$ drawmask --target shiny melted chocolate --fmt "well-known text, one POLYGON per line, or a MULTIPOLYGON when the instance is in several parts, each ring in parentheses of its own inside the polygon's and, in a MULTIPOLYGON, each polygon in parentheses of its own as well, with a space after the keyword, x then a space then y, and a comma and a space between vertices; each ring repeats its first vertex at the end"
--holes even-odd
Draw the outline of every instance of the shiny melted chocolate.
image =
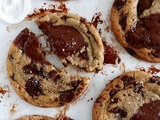
POLYGON ((73 27, 61 25, 59 26, 53 26, 53 25, 46 22, 42 22, 40 23, 39 24, 39 28, 44 31, 43 32, 49 36, 49 42, 51 49, 51 51, 53 51, 59 56, 62 58, 72 55, 74 53, 75 53, 81 49, 85 44, 83 36, 82 36, 78 30, 73 27))
POLYGON ((158 101, 155 101, 145 104, 137 110, 137 112, 132 116, 130 120, 160 120, 160 100, 156 100, 158 101))
POLYGON ((27 56, 36 61, 42 62, 43 63, 47 63, 45 60, 44 55, 41 53, 40 48, 40 42, 39 44, 38 40, 35 35, 31 32, 30 33, 28 28, 25 28, 25 29, 21 31, 21 32, 16 38, 14 41, 14 44, 20 48, 24 53, 26 53, 27 56))
POLYGON ((140 20, 138 21, 132 26, 130 31, 126 34, 126 40, 129 45, 135 48, 147 48, 152 49, 152 50, 151 54, 156 57, 160 57, 160 36, 159 38, 160 34, 160 14, 152 14, 149 16, 138 19, 140 20))

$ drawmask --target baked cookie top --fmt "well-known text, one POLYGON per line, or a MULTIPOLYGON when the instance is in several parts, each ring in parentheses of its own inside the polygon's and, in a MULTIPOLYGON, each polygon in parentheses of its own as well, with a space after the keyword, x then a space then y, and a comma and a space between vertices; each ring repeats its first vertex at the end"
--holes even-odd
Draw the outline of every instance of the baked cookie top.
POLYGON ((36 115, 28 116, 30 115, 27 116, 23 116, 15 120, 74 120, 69 117, 61 115, 55 118, 53 118, 46 116, 36 115))
POLYGON ((55 67, 45 59, 45 55, 43 53, 41 49, 41 46, 38 40, 35 35, 26 28, 26 29, 22 30, 20 34, 16 37, 11 46, 8 53, 7 62, 7 67, 6 65, 8 77, 13 87, 19 96, 31 104, 42 107, 55 107, 64 105, 75 100, 84 92, 87 87, 89 83, 89 78, 76 76, 73 77, 66 73, 64 69, 58 69, 55 67))
POLYGON ((47 116, 35 115, 31 115, 33 116, 23 116, 15 120, 56 120, 52 118, 47 116))
POLYGON ((147 120, 159 120, 160 118, 160 77, 151 75, 152 74, 140 71, 135 71, 131 72, 128 72, 121 75, 109 83, 97 99, 94 104, 93 111, 93 120, 147 120))
POLYGON ((86 19, 74 14, 69 13, 57 12, 55 13, 47 13, 49 14, 43 16, 36 20, 37 23, 40 29, 48 36, 47 40, 50 46, 50 51, 55 53, 59 56, 62 61, 65 66, 69 63, 84 69, 88 71, 92 71, 102 69, 104 58, 104 50, 103 46, 102 41, 99 34, 93 25, 86 20, 86 19))
POLYGON ((160 19, 160 4, 159 0, 115 0, 112 7, 111 12, 111 22, 112 30, 114 33, 117 39, 126 49, 130 54, 138 58, 151 62, 160 62, 160 19))

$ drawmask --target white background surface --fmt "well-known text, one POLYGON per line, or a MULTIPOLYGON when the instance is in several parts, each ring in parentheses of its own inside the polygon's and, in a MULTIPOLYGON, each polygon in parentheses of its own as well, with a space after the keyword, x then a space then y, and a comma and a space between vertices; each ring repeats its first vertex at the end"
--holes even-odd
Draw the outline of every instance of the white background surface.
MULTIPOLYGON (((113 65, 110 64, 104 65, 103 69, 97 74, 93 73, 84 73, 91 78, 91 82, 88 88, 84 94, 75 102, 69 105, 66 115, 70 117, 75 120, 92 120, 92 108, 95 100, 104 88, 107 83, 114 78, 121 74, 121 73, 133 70, 140 70, 137 68, 143 68, 147 71, 151 67, 160 68, 160 64, 152 63, 145 62, 141 60, 138 60, 129 55, 120 44, 116 40, 110 29, 109 32, 102 31, 101 37, 105 38, 108 44, 109 44, 118 52, 118 56, 121 58, 121 62, 119 64, 113 65)), ((1 20, 0 21, 0 85, 3 89, 8 91, 3 96, 0 92, 0 120, 12 120, 24 115, 31 115, 36 114, 41 115, 45 115, 53 117, 61 111, 59 110, 63 111, 64 107, 58 108, 42 108, 31 105, 21 99, 14 91, 9 82, 7 78, 6 71, 6 61, 7 53, 11 43, 19 32, 27 26, 31 31, 35 33, 39 33, 37 26, 31 21, 25 21, 18 24, 12 25, 8 24, 1 20), (15 107, 12 112, 12 106, 16 106, 15 107)), ((105 22, 97 27, 101 28, 103 31, 109 24, 110 26, 109 19, 109 15, 113 0, 71 0, 66 2, 65 3, 67 8, 69 8, 69 12, 78 14, 83 17, 90 21, 95 14, 101 12, 102 14, 101 19, 105 22)), ((34 8, 40 8, 43 6, 47 6, 50 4, 59 4, 59 2, 48 1, 44 0, 32 0, 31 3, 30 13, 32 13, 34 8), (46 5, 43 3, 47 3, 46 5)))

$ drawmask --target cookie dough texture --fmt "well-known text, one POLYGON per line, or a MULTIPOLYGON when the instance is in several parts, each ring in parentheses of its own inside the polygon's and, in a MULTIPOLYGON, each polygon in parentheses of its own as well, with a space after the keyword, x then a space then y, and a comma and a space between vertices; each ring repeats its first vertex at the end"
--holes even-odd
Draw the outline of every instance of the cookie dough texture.
POLYGON ((160 77, 154 76, 149 73, 138 71, 134 71, 132 72, 128 72, 121 75, 110 82, 99 96, 95 102, 94 104, 93 111, 93 120, 131 120, 131 118, 136 113, 139 108, 145 104, 150 103, 153 101, 160 101, 160 77))
POLYGON ((42 107, 57 107, 71 102, 75 100, 84 92, 88 85, 90 80, 86 77, 82 77, 76 76, 73 77, 66 73, 64 69, 58 69, 55 67, 50 63, 46 61, 43 53, 41 49, 40 44, 37 39, 32 32, 31 32, 26 28, 17 36, 11 45, 8 54, 7 61, 7 65, 6 65, 8 77, 14 89, 19 96, 26 101, 31 104, 42 107))
POLYGON ((123 45, 130 54, 137 58, 145 60, 151 62, 160 62, 160 49, 159 44, 160 46, 160 40, 159 38, 160 34, 159 30, 160 22, 159 20, 160 16, 160 4, 159 0, 114 0, 114 2, 111 11, 111 26, 112 30, 115 35, 116 39, 123 45))
MULTIPOLYGON (((36 20, 37 23, 39 27, 47 36, 52 37, 52 34, 55 34, 49 31, 50 28, 53 28, 59 26, 64 26, 71 27, 75 29, 80 33, 83 38, 79 46, 82 45, 82 47, 73 51, 73 54, 69 54, 64 56, 59 54, 57 54, 60 58, 65 66, 66 65, 69 63, 71 63, 71 64, 79 67, 84 69, 88 71, 93 71, 97 69, 98 70, 102 69, 104 58, 104 50, 103 46, 102 41, 99 34, 93 25, 86 20, 86 19, 74 14, 68 13, 58 12, 60 13, 48 13, 48 14, 43 16, 36 20), (47 22, 48 24, 49 22, 48 28, 46 28, 42 27, 42 24, 47 22)), ((64 50, 66 53, 71 51, 71 49, 74 49, 78 43, 75 43, 79 41, 74 41, 70 44, 73 44, 71 45, 66 46, 66 50, 65 48, 64 50)), ((49 40, 50 46, 52 46, 55 39, 51 40, 49 40)), ((64 47, 63 43, 60 43, 60 46, 57 47, 64 47)))
POLYGON ((56 120, 52 118, 51 117, 38 115, 34 115, 32 116, 24 116, 17 119, 15 120, 56 120))

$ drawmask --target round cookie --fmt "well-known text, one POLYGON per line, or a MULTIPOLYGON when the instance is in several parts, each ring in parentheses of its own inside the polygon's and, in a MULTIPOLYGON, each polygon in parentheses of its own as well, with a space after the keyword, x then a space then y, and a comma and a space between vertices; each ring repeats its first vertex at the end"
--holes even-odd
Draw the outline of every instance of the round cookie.
POLYGON ((53 118, 46 116, 37 115, 34 115, 30 116, 24 116, 17 119, 15 120, 55 120, 53 118))
POLYGON ((129 53, 135 57, 151 62, 160 62, 160 34, 160 9, 160 4, 159 0, 114 0, 114 2, 111 11, 111 28, 117 39, 125 48, 129 53))
POLYGON ((8 77, 14 89, 20 97, 31 104, 42 107, 56 107, 64 105, 71 102, 75 100, 84 92, 88 85, 90 80, 86 77, 82 77, 76 76, 73 77, 66 73, 64 69, 59 69, 55 68, 52 64, 47 61, 46 60, 44 55, 41 49, 41 46, 38 40, 35 35, 26 28, 15 38, 15 39, 11 45, 11 46, 8 53, 7 62, 6 68, 7 70, 8 77))
POLYGON ((63 64, 66 65, 70 63, 73 65, 77 66, 86 70, 89 71, 99 70, 102 69, 104 58, 104 50, 103 46, 102 41, 98 32, 92 24, 88 22, 87 21, 86 19, 74 14, 61 12, 57 12, 53 13, 49 13, 37 19, 36 21, 39 27, 44 33, 44 34, 48 36, 47 42, 48 42, 50 47, 51 47, 50 51, 55 53, 59 56, 62 61, 63 64))
POLYGON ((121 75, 110 82, 99 96, 95 102, 94 105, 92 113, 93 117, 93 120, 153 120, 159 120, 160 118, 159 113, 160 115, 160 77, 156 76, 153 76, 152 74, 140 71, 131 71, 133 72, 128 72, 121 75))

